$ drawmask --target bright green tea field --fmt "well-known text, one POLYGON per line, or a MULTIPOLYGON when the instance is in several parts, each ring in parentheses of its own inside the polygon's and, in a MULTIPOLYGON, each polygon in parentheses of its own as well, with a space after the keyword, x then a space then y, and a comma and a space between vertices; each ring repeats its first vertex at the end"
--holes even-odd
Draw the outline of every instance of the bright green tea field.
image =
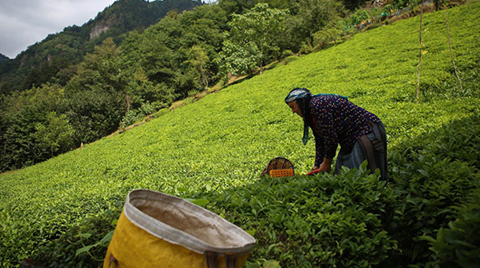
POLYGON ((245 266, 302 267, 370 267, 374 266, 419 267, 478 261, 479 238, 461 231, 466 229, 479 234, 479 228, 468 219, 479 222, 480 114, 480 30, 480 1, 474 1, 447 11, 455 59, 465 89, 461 91, 452 66, 444 10, 424 15, 420 97, 415 100, 419 55, 419 16, 356 35, 342 44, 299 58, 287 64, 280 63, 262 74, 225 88, 198 101, 175 110, 119 135, 101 140, 37 165, 0 176, 0 267, 16 267, 24 260, 32 258, 50 267, 97 267, 103 258, 127 193, 134 189, 145 188, 189 199, 224 217, 253 235, 258 243, 245 266), (325 174, 309 177, 300 175, 279 180, 260 177, 261 172, 270 159, 279 156, 287 157, 294 163, 297 173, 304 174, 314 165, 314 143, 311 139, 306 147, 301 143, 303 123, 284 103, 284 97, 293 87, 305 87, 314 93, 333 93, 348 96, 349 100, 379 116, 385 124, 388 136, 389 172, 393 182, 387 185, 361 170, 344 171, 339 175, 325 174), (471 241, 453 239, 443 233, 454 234, 471 241))

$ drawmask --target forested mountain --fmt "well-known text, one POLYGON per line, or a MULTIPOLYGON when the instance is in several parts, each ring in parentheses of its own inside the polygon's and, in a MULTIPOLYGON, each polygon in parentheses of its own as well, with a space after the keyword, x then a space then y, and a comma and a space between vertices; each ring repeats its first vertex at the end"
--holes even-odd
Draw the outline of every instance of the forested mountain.
POLYGON ((0 53, 0 64, 2 64, 4 62, 9 60, 10 59, 6 56, 0 53))
MULTIPOLYGON (((344 41, 357 31, 356 25, 371 17, 377 17, 375 25, 380 25, 380 13, 390 12, 392 5, 373 9, 350 12, 341 1, 333 0, 318 1, 314 0, 256 0, 250 1, 222 0, 206 5, 199 1, 183 0, 167 0, 150 2, 141 0, 120 0, 104 10, 94 19, 81 26, 66 27, 63 32, 49 36, 43 41, 32 46, 15 58, 0 65, 0 151, 0 171, 15 169, 34 164, 78 147, 83 143, 93 142, 133 123, 146 115, 170 106, 172 102, 195 94, 234 75, 251 75, 260 73, 267 64, 296 55, 309 53, 344 41)), ((398 9, 403 7, 403 2, 395 0, 398 9)))
POLYGON ((3 92, 7 92, 23 90, 49 82, 53 82, 65 85, 72 73, 68 66, 81 62, 86 53, 93 53, 94 46, 99 44, 108 37, 112 38, 117 45, 121 44, 125 34, 133 30, 142 30, 157 22, 171 10, 191 10, 202 3, 198 0, 165 0, 161 1, 129 0, 120 0, 98 13, 97 17, 81 26, 68 26, 62 32, 50 35, 40 42, 32 45, 26 50, 13 59, 0 66, 0 87, 3 92))

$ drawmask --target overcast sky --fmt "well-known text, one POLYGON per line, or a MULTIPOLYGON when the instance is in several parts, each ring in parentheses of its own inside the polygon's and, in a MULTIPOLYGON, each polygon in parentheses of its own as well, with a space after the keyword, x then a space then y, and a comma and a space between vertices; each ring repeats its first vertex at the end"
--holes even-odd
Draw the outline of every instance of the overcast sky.
POLYGON ((15 58, 18 54, 27 49, 27 47, 43 40, 50 34, 54 34, 62 31, 65 27, 76 25, 80 26, 92 19, 100 12, 117 0, 0 0, 0 53, 10 58, 15 58))

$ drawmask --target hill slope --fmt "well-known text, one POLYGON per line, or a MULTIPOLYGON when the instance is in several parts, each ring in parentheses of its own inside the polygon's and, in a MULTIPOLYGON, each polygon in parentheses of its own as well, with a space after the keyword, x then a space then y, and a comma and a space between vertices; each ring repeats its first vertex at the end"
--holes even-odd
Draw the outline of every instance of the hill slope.
MULTIPOLYGON (((405 150, 417 150, 403 147, 411 141, 418 142, 408 145, 421 148, 423 136, 441 130, 454 120, 470 120, 479 114, 479 77, 475 70, 479 68, 480 37, 476 27, 479 21, 480 2, 476 1, 468 5, 449 10, 449 19, 457 65, 464 79, 465 92, 459 92, 451 65, 443 11, 424 16, 422 83, 420 103, 414 101, 418 59, 418 17, 375 29, 359 35, 340 45, 298 59, 288 64, 278 66, 258 76, 209 95, 195 103, 176 110, 120 135, 102 140, 35 166, 1 176, 0 203, 0 245, 2 252, 0 265, 9 267, 31 257, 45 258, 54 263, 75 263, 81 266, 96 263, 86 254, 74 257, 74 252, 85 245, 93 244, 113 229, 111 222, 118 217, 125 196, 132 189, 147 188, 186 198, 209 198, 209 208, 246 229, 256 228, 260 247, 252 256, 252 262, 275 257, 285 266, 294 265, 295 260, 316 264, 327 257, 330 264, 342 265, 342 259, 364 258, 372 264, 391 259, 397 254, 395 238, 385 238, 372 243, 376 250, 367 250, 358 256, 324 255, 313 247, 306 249, 319 255, 295 252, 293 248, 309 244, 290 233, 287 224, 274 230, 281 236, 275 239, 268 235, 270 217, 257 223, 252 209, 228 208, 254 199, 250 196, 247 200, 233 199, 220 201, 226 196, 256 190, 259 195, 271 187, 279 188, 269 180, 259 178, 260 173, 270 158, 284 156, 292 160, 298 172, 305 173, 313 164, 314 150, 312 141, 306 146, 301 145, 302 121, 292 114, 282 100, 292 87, 307 87, 314 93, 334 93, 348 96, 351 101, 375 113, 383 120, 388 133, 391 171, 400 188, 407 184, 401 172, 407 165, 398 160, 405 150), (385 249, 384 253, 378 253, 378 249, 385 249), (89 238, 79 235, 89 233, 89 238)), ((310 187, 321 193, 322 181, 333 181, 342 187, 342 180, 355 182, 368 181, 370 187, 368 193, 382 192, 384 204, 391 205, 396 194, 402 193, 406 188, 394 190, 377 184, 376 179, 360 174, 346 173, 335 178, 329 174, 309 180, 301 177, 279 182, 280 187, 290 187, 294 194, 311 192, 310 187)), ((382 212, 370 212, 376 223, 371 229, 383 228, 377 219, 382 212)), ((97 247, 90 251, 98 258, 103 258, 105 248, 97 247)), ((429 227, 432 232, 447 220, 456 217, 452 214, 439 223, 435 222, 429 227)), ((472 186, 461 188, 466 198, 472 186)), ((420 252, 426 253, 429 245, 425 245, 420 252)), ((472 167, 474 177, 478 179, 478 172, 472 167)), ((292 215, 291 206, 283 211, 292 215)), ((474 158, 471 162, 477 165, 479 160, 474 158)), ((428 136, 429 141, 435 140, 435 136, 428 136)))

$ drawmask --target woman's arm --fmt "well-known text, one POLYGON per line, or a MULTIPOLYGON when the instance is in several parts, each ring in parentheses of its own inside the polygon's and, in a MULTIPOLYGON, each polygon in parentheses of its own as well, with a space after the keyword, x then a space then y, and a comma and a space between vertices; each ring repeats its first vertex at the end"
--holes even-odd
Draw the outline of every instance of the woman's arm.
POLYGON ((318 169, 324 159, 325 155, 324 150, 324 142, 322 138, 320 136, 316 135, 315 134, 315 130, 313 130, 315 138, 315 157, 314 168, 312 169, 318 169))

